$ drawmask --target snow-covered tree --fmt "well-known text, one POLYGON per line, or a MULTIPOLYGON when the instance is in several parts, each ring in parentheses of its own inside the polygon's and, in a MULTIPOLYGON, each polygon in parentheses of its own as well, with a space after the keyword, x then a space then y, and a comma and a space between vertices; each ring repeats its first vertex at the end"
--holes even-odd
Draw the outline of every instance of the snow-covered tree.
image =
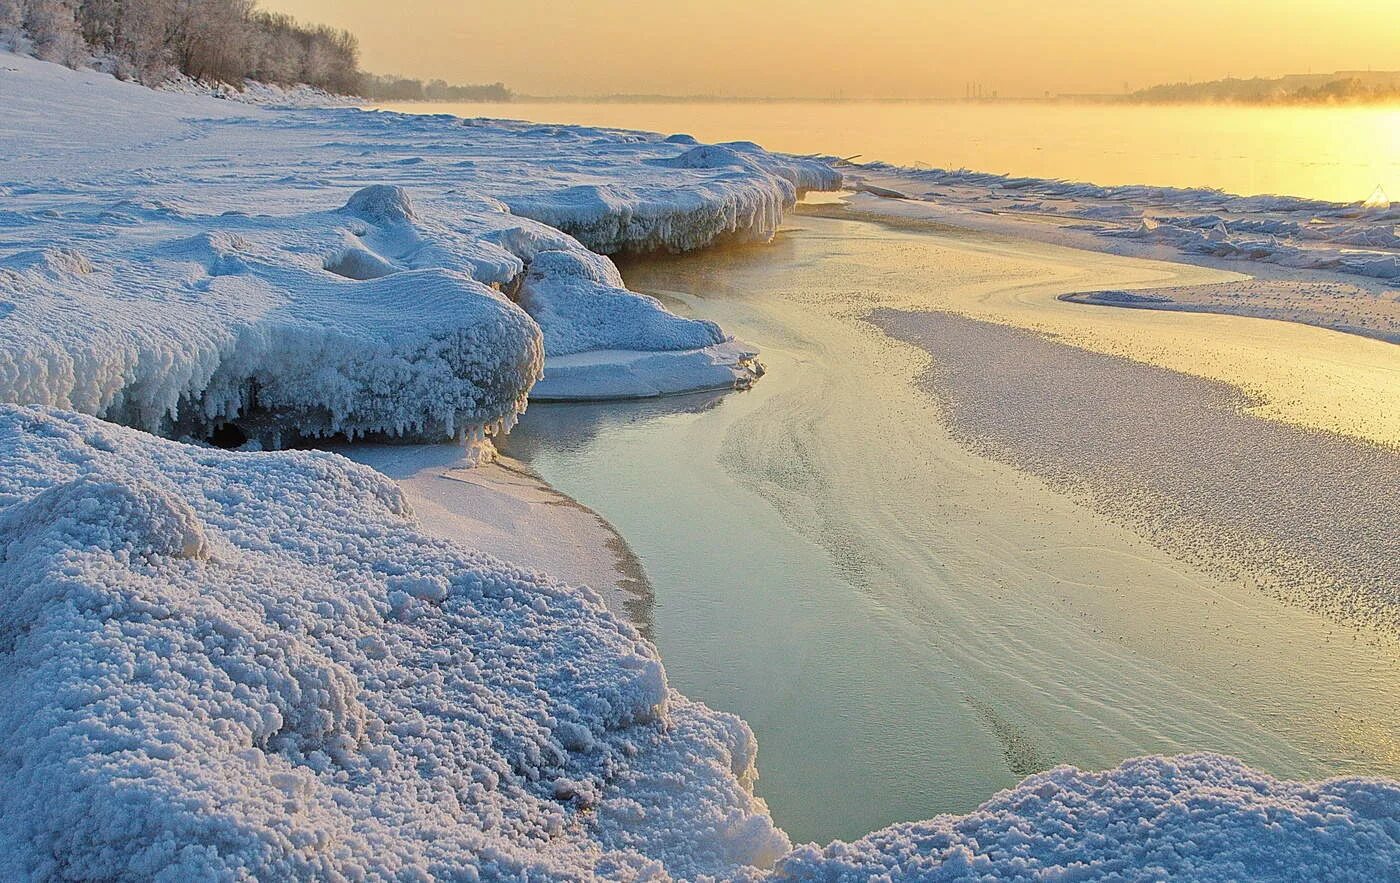
POLYGON ((287 15, 257 11, 254 0, 0 0, 0 42, 54 61, 76 66, 95 53, 119 76, 154 84, 179 71, 196 79, 240 85, 246 77, 285 85, 304 83, 350 94, 359 88, 358 45, 353 34, 324 26, 303 26, 287 15))
POLYGON ((70 0, 23 0, 20 25, 31 43, 36 56, 45 60, 76 66, 86 59, 89 53, 78 26, 75 3, 70 0))

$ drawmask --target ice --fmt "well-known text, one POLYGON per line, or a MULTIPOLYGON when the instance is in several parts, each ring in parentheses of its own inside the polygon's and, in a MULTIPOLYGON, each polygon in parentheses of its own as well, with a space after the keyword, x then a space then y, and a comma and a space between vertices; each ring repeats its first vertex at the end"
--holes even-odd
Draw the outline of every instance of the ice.
POLYGON ((941 816, 930 821, 896 825, 849 844, 800 848, 780 862, 774 879, 834 883, 978 880, 1015 881, 1074 880, 1307 881, 1375 881, 1400 876, 1400 783, 1358 779, 1309 784, 1280 781, 1220 755, 1199 754, 1173 758, 1142 758, 1105 773, 1088 773, 1066 766, 1033 776, 966 816, 941 816))
POLYGON ((740 876, 769 865, 790 847, 751 792, 755 743, 745 724, 670 692, 656 651, 587 589, 569 587, 422 534, 392 480, 335 455, 320 452, 232 453, 174 443, 83 416, 0 405, 0 697, 5 738, 0 745, 0 878, 9 879, 647 879, 740 876))
POLYGON ((383 185, 358 190, 340 210, 281 216, 197 215, 158 205, 113 204, 93 214, 36 219, 25 227, 54 242, 65 236, 77 245, 14 253, 0 259, 0 292, 10 308, 0 320, 0 390, 6 400, 81 410, 159 434, 206 436, 228 423, 265 445, 330 434, 449 437, 494 431, 512 425, 542 365, 541 332, 522 310, 478 280, 515 273, 522 264, 504 251, 417 217, 403 188, 383 185))
POLYGON ((9 124, 0 134, 0 192, 6 193, 0 249, 0 400, 76 409, 164 435, 204 437, 227 424, 266 447, 323 435, 481 438, 512 425, 547 357, 623 351, 632 354, 609 375, 600 356, 585 375, 565 363, 545 372, 567 376, 569 397, 601 397, 744 386, 757 377, 750 352, 711 323, 676 317, 654 300, 627 291, 605 251, 696 248, 720 240, 769 238, 801 190, 836 185, 841 176, 821 161, 768 154, 752 145, 706 146, 644 133, 330 108, 268 110, 209 97, 190 87, 163 92, 6 53, 0 78, 9 124))
MULTIPOLYGON (((1108 187, 1069 181, 1005 176, 979 172, 902 168, 881 163, 848 167, 848 187, 867 193, 895 192, 923 205, 936 206, 949 219, 956 213, 967 221, 975 211, 985 226, 994 216, 1031 214, 1076 223, 1073 228, 1105 239, 1171 247, 1185 254, 1234 261, 1264 262, 1292 269, 1331 271, 1389 281, 1400 279, 1400 209, 1393 206, 1380 188, 1367 200, 1347 204, 1284 196, 1236 196, 1218 190, 1157 187, 1134 185, 1108 187)), ((886 203, 869 208, 874 213, 911 213, 893 209, 886 203)), ((1040 224, 1042 238, 1054 229, 1040 224)))
MULTIPOLYGON (((760 371, 750 347, 628 291, 606 253, 766 239, 802 190, 838 186, 841 177, 820 161, 767 154, 748 143, 706 146, 684 136, 330 109, 269 111, 184 90, 162 93, 5 54, 0 74, 6 117, 0 141, 0 399, 0 447, 0 879, 764 879, 811 880, 1019 878, 1386 879, 1397 876, 1400 792, 1392 781, 1283 782, 1216 755, 1134 760, 1104 774, 1062 768, 1033 777, 970 815, 894 826, 852 843, 792 848, 753 793, 757 745, 747 725, 671 691, 656 650, 595 595, 424 534, 392 480, 328 452, 226 452, 142 433, 202 436, 229 422, 265 446, 309 435, 483 435, 509 426, 530 392, 568 398, 645 395, 750 382, 760 371)), ((1202 196, 1029 181, 956 181, 968 205, 987 197, 1054 213, 1073 200, 1110 201, 1080 219, 1143 219, 1128 231, 1308 263, 1352 244, 1337 261, 1349 272, 1388 273, 1395 209, 1202 196), (1164 198, 1192 208, 1159 218, 1164 198)))

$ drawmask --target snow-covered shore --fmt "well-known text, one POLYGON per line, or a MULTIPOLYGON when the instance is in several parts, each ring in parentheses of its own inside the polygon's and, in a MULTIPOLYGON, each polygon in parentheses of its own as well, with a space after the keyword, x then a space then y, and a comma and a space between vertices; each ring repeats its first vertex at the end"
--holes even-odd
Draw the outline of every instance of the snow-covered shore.
MULTIPOLYGON (((1139 186, 1106 187, 1087 183, 1016 177, 975 172, 913 169, 874 163, 848 168, 849 185, 865 193, 860 203, 869 207, 872 199, 900 199, 937 206, 941 213, 922 216, 944 220, 975 214, 1047 221, 1066 229, 1145 246, 1164 246, 1186 255, 1272 264, 1296 270, 1324 270, 1384 280, 1400 280, 1400 208, 1378 190, 1367 202, 1347 204, 1285 196, 1235 196, 1218 190, 1139 186)), ((896 215, 919 216, 917 211, 892 210, 896 215)))
POLYGON ((0 870, 7 879, 207 879, 404 879, 760 879, 772 865, 779 880, 954 879, 1043 879, 1070 872, 1084 879, 1386 879, 1399 869, 1400 784, 1353 779, 1310 785, 1277 781, 1221 757, 1136 761, 1103 775, 1063 768, 1033 777, 969 816, 896 826, 860 841, 794 851, 752 794, 756 745, 744 723, 669 691, 656 650, 587 589, 570 587, 425 534, 391 480, 330 453, 228 453, 176 443, 83 416, 0 406, 0 530, 5 652, 0 658, 4 738, 0 743, 0 870))
POLYGON ((846 167, 846 185, 855 192, 817 210, 899 222, 929 222, 1121 255, 1187 262, 1257 275, 1249 282, 1201 288, 1156 290, 1144 298, 1121 292, 1085 292, 1073 301, 1116 307, 1212 312, 1298 322, 1395 342, 1400 337, 1400 207, 1378 193, 1365 203, 1342 204, 1283 196, 1240 197, 1214 190, 1136 186, 1104 187, 1083 183, 956 171, 913 169, 876 163, 846 167))
POLYGON ((696 248, 719 240, 766 240, 803 189, 836 186, 840 175, 819 162, 768 154, 752 145, 700 146, 687 137, 381 113, 342 108, 266 110, 200 96, 153 91, 90 71, 75 71, 5 53, 0 71, 7 126, 0 134, 0 177, 6 241, 0 264, 8 333, 0 341, 0 398, 75 409, 166 435, 203 437, 228 424, 265 445, 325 434, 480 438, 511 424, 543 369, 553 398, 643 396, 750 384, 757 374, 751 352, 711 323, 674 316, 653 299, 626 291, 606 251, 696 248))
POLYGON ((710 323, 683 319, 624 289, 611 262, 595 253, 769 237, 800 189, 835 184, 826 167, 737 145, 717 148, 633 133, 330 110, 268 112, 198 97, 153 93, 103 77, 0 55, 0 401, 0 459, 0 875, 7 879, 758 879, 817 880, 1052 879, 1387 879, 1400 873, 1400 787, 1384 781, 1280 782, 1216 756, 1135 762, 1103 775, 1063 768, 1031 778, 972 815, 892 827, 855 843, 794 850, 752 792, 757 747, 746 724, 671 691, 655 648, 596 595, 444 539, 387 477, 328 452, 224 452, 143 432, 201 435, 227 422, 274 444, 285 434, 481 434, 509 424, 553 354, 599 365, 621 350, 628 363, 722 347, 750 356, 710 323))

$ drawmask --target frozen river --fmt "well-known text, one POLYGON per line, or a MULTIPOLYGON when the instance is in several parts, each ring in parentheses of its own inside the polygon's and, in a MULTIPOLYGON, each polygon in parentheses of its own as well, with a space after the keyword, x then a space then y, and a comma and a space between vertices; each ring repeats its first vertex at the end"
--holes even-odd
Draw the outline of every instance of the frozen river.
POLYGON ((385 106, 392 110, 521 119, 692 134, 703 141, 754 140, 775 151, 861 156, 861 161, 877 159, 900 165, 918 165, 1094 182, 1101 185, 1132 184, 1220 188, 1236 194, 1276 193, 1346 202, 1363 200, 1378 186, 1400 199, 1400 106, 1103 105, 1070 103, 974 102, 713 102, 615 102, 411 103, 385 106))
MULTIPOLYGON (((1256 518, 1271 457, 1320 457, 1318 470, 1349 469, 1351 478, 1294 468, 1284 480, 1313 488, 1289 517, 1326 519, 1331 505, 1377 522, 1337 573, 1394 577, 1394 494, 1400 462, 1393 450, 1311 429, 1341 409, 1397 411, 1400 347, 1267 320, 1088 307, 1055 298, 1082 289, 1219 281, 1229 274, 955 232, 901 230, 847 220, 796 216, 775 244, 626 264, 627 283, 761 346, 770 373, 749 393, 568 407, 533 405, 504 448, 614 524, 642 562, 655 593, 649 624, 678 690, 746 718, 759 736, 759 792, 795 840, 850 838, 890 822, 968 810, 1030 772, 1063 762, 1100 769, 1139 754, 1214 749, 1287 777, 1400 772, 1400 655, 1387 637, 1341 626, 1286 577, 1330 565, 1337 538, 1319 534, 1309 562, 1261 560, 1269 518, 1256 518), (1160 454, 1179 414, 1197 431, 1243 453, 1214 487, 1192 490, 1193 469, 1160 454), (1009 413, 1068 430, 1038 448, 1009 413), (1330 485, 1369 480, 1376 492, 1333 496, 1330 485), (1226 400, 1237 385, 1253 391, 1248 414, 1226 400), (1138 452, 1151 468, 1118 469, 1111 458, 1138 452), (1199 511, 1174 503, 1203 493, 1219 505, 1199 511), (1289 372, 1322 375, 1332 376, 1300 390, 1289 372), (1283 604, 1260 586, 1302 602, 1283 604)), ((1383 420, 1358 433, 1372 442, 1394 429, 1383 420)))

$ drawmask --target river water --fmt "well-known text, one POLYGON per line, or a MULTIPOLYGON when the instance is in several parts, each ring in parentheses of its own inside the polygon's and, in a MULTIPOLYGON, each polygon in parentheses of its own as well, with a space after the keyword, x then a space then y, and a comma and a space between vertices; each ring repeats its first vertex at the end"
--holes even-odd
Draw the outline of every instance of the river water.
MULTIPOLYGON (((796 841, 852 838, 892 822, 967 811, 1029 773, 1061 762, 1102 769, 1144 752, 1224 751, 1279 775, 1400 774, 1400 657, 1391 643, 1269 596, 1244 576, 1204 566, 1189 551, 1154 541, 1112 505, 1112 494, 1080 495, 1015 463, 979 453, 928 386, 929 353, 887 335, 867 320, 872 310, 950 310, 977 328, 1017 326, 1105 354, 1092 371, 1125 373, 1124 400, 1132 402, 1134 361, 1179 360, 1173 367, 1266 390, 1283 376, 1235 377, 1255 365, 1350 365, 1323 409, 1362 407, 1349 395, 1394 397, 1399 348, 1316 329, 1254 319, 1094 308, 1055 300, 1063 292, 1095 288, 1219 281, 1229 274, 952 231, 904 230, 842 219, 796 217, 775 243, 623 264, 629 288, 654 294, 678 311, 710 318, 762 349, 770 372, 751 392, 628 403, 533 406, 503 447, 615 525, 644 565, 656 595, 650 625, 676 689, 747 719, 760 739, 758 792, 796 841)), ((1276 404, 1269 418, 1309 426, 1309 396, 1276 404)), ((973 359, 944 370, 980 370, 973 359)), ((1075 378, 1059 377, 1068 396, 1075 378)))
POLYGON ((1338 107, 1113 106, 1065 103, 970 102, 712 102, 652 103, 388 103, 384 108, 417 113, 440 113, 688 133, 704 141, 753 140, 774 151, 861 156, 896 163, 1086 181, 1104 185, 1140 183, 1184 187, 1215 187, 1239 194, 1279 193, 1345 202, 1365 200, 1379 184, 1393 198, 1400 199, 1400 106, 1338 107))

